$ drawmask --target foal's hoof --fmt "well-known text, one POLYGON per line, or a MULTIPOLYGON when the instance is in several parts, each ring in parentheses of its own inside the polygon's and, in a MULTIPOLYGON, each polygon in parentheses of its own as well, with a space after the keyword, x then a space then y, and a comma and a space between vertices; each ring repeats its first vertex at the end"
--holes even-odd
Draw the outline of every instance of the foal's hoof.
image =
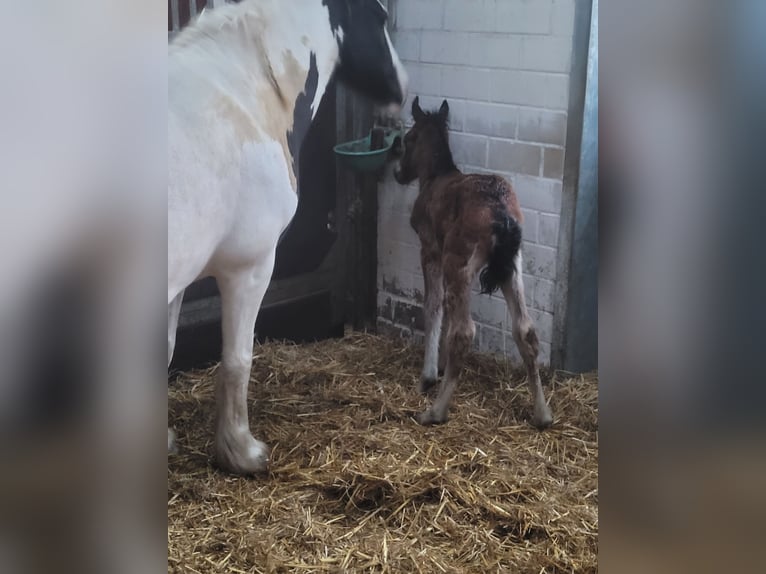
POLYGON ((425 394, 433 387, 438 384, 438 379, 431 378, 427 377, 421 377, 419 382, 418 389, 419 394, 425 394))
POLYGON ((270 450, 266 444, 253 438, 248 432, 234 436, 223 434, 216 437, 216 462, 219 467, 226 472, 238 475, 246 475, 261 474, 268 471, 270 450))
POLYGON ((431 408, 415 416, 417 422, 421 425, 426 426, 441 424, 445 423, 447 421, 447 417, 446 413, 440 414, 440 415, 433 412, 431 408))

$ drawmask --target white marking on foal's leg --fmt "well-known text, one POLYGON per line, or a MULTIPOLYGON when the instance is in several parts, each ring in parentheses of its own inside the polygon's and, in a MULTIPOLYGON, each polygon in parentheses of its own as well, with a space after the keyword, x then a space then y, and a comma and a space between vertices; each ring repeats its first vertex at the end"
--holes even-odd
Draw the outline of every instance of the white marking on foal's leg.
POLYGON ((451 398, 456 388, 465 358, 471 346, 475 333, 475 327, 470 312, 470 281, 466 280, 465 269, 454 270, 450 273, 449 267, 445 266, 446 284, 446 295, 445 312, 449 319, 449 332, 447 336, 449 350, 446 369, 437 396, 428 410, 419 415, 417 419, 420 424, 438 424, 446 422, 451 398))
POLYGON ((532 424, 540 429, 552 425, 553 418, 549 407, 546 402, 539 374, 537 362, 539 342, 537 338, 536 331, 529 316, 525 302, 523 281, 521 273, 522 266, 521 253, 519 252, 514 260, 515 271, 510 281, 506 284, 502 288, 512 319, 512 329, 514 338, 524 361, 527 373, 527 383, 534 401, 534 412, 532 424))
POLYGON ((425 348, 424 363, 419 385, 419 392, 425 392, 438 381, 439 344, 442 326, 444 293, 441 267, 438 263, 424 255, 422 259, 422 266, 424 274, 425 298, 424 310, 425 332, 425 348))
POLYGON ((222 302, 223 345, 221 366, 216 391, 217 423, 215 444, 217 462, 222 469, 237 474, 252 474, 267 470, 269 451, 267 446, 253 437, 249 429, 247 394, 251 369, 255 321, 268 285, 274 264, 274 251, 267 262, 261 263, 258 269, 218 279, 222 302))
MULTIPOLYGON (((177 327, 184 294, 182 290, 171 302, 168 307, 168 368, 172 360, 176 339, 177 327)), ((175 444, 175 434, 173 430, 168 427, 168 454, 173 454, 177 452, 175 444)))

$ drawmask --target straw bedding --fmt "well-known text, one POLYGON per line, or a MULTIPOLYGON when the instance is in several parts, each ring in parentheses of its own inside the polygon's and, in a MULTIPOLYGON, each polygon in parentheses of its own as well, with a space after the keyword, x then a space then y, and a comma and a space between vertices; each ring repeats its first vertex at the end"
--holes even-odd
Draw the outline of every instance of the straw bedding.
POLYGON ((223 475, 211 466, 215 368, 184 374, 171 382, 169 390, 169 423, 177 430, 179 454, 168 459, 168 571, 173 573, 244 572, 433 572, 589 573, 597 571, 598 490, 597 483, 598 450, 597 375, 569 378, 543 374, 555 419, 554 427, 542 433, 529 426, 530 400, 523 373, 490 356, 474 355, 468 360, 447 424, 423 429, 410 416, 426 407, 426 399, 415 392, 423 350, 399 340, 355 333, 343 339, 298 346, 274 343, 256 346, 251 381, 251 423, 255 436, 272 446, 270 475, 247 479, 223 475))

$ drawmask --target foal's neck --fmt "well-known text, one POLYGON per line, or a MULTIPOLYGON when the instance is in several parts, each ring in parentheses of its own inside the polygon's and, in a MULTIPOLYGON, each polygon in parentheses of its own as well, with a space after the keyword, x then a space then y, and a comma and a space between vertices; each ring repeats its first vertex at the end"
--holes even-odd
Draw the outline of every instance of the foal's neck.
POLYGON ((431 155, 431 161, 424 168, 420 170, 419 177, 421 186, 444 176, 459 172, 459 170, 454 162, 453 157, 448 142, 445 141, 436 146, 431 155))

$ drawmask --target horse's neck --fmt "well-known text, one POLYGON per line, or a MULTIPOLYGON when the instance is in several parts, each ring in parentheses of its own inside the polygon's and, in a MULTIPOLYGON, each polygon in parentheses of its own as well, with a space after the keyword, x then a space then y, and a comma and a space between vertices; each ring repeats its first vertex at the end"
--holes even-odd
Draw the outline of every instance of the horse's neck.
POLYGON ((213 54, 217 65, 216 78, 210 80, 226 85, 227 89, 239 95, 240 105, 259 107, 264 88, 272 89, 285 111, 292 112, 299 95, 311 83, 311 119, 315 114, 338 61, 338 43, 330 27, 326 8, 320 0, 305 0, 297 2, 284 2, 280 0, 259 0, 225 5, 205 13, 188 33, 178 37, 179 49, 190 48, 213 54))

